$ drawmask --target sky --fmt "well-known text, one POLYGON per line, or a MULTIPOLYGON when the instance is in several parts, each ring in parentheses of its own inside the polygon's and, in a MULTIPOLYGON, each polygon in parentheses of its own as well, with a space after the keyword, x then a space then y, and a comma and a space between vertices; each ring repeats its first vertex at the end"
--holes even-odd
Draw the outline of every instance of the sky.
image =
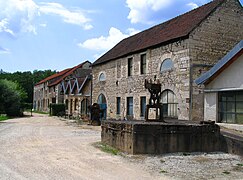
MULTIPOLYGON (((123 39, 184 13, 204 4, 211 0, 114 0, 0 0, 0 69, 6 72, 45 70, 49 69, 58 71, 75 66, 87 60, 93 62, 102 55, 123 39)), ((239 1, 243 4, 243 0, 239 1)))

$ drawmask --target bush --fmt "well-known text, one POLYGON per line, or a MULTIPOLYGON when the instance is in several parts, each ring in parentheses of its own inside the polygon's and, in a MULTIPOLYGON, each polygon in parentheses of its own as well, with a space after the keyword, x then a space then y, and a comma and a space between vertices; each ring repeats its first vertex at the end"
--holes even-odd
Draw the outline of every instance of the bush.
POLYGON ((50 115, 55 116, 59 116, 65 114, 65 104, 50 104, 50 115))
POLYGON ((23 89, 16 83, 11 81, 5 80, 0 80, 0 110, 1 114, 3 112, 8 116, 19 116, 23 115, 23 102, 24 100, 27 96, 23 89))

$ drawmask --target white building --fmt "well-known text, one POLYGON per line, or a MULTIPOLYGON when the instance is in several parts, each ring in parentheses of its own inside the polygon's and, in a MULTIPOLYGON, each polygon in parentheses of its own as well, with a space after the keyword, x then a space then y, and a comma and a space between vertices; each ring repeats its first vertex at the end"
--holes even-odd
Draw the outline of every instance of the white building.
POLYGON ((243 40, 241 40, 235 47, 214 66, 207 72, 200 77, 194 81, 199 85, 205 85, 204 107, 204 120, 212 120, 217 122, 230 123, 243 124, 243 40))

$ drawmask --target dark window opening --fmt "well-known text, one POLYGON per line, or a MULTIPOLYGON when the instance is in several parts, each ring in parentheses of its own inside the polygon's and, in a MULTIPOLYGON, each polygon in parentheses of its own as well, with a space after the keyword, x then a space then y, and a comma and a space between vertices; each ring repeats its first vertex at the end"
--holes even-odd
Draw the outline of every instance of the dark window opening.
POLYGON ((142 54, 140 58, 141 58, 140 61, 140 68, 141 74, 146 74, 146 54, 142 54))

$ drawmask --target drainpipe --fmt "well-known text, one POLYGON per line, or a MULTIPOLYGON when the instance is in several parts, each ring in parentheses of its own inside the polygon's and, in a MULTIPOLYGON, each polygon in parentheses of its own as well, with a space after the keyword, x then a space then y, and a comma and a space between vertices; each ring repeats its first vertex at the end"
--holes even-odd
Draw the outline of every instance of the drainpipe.
POLYGON ((192 104, 193 100, 192 102, 193 96, 193 91, 192 93, 193 89, 193 82, 194 84, 193 75, 193 69, 199 67, 203 67, 201 68, 205 67, 209 67, 209 68, 213 67, 213 65, 201 64, 191 64, 190 67, 190 83, 189 83, 190 85, 189 90, 190 90, 189 94, 190 98, 189 111, 189 120, 192 120, 192 110, 193 102, 192 104))

